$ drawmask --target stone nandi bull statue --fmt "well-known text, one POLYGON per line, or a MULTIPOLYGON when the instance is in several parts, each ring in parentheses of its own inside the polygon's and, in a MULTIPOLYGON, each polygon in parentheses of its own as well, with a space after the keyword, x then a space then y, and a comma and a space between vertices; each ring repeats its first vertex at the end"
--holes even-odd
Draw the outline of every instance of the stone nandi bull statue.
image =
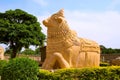
POLYGON ((64 12, 65 11, 61 10, 60 11, 54 14, 50 17, 47 19, 43 21, 43 23, 47 28, 47 42, 46 57, 45 61, 42 66, 43 69, 49 69, 47 70, 62 68, 77 68, 88 67, 99 66, 100 62, 100 49, 99 45, 95 42, 87 39, 79 38, 75 32, 75 31, 70 30, 69 26, 68 26, 67 22, 64 17, 64 12))
POLYGON ((4 58, 4 48, 0 46, 0 60, 3 60, 4 58))

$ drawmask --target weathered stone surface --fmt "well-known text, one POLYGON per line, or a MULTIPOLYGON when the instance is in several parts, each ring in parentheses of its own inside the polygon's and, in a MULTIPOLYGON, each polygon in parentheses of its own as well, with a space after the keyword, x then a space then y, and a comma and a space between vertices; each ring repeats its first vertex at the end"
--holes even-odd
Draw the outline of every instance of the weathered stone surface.
POLYGON ((94 41, 82 38, 78 38, 78 37, 75 31, 72 31, 69 27, 66 20, 65 21, 64 13, 63 9, 58 12, 54 14, 48 18, 43 21, 43 23, 47 28, 47 42, 46 57, 45 61, 42 66, 43 69, 48 69, 48 70, 60 68, 77 68, 88 67, 99 66, 100 60, 100 49, 99 45, 95 42, 94 41))
POLYGON ((3 60, 4 58, 4 49, 1 45, 0 47, 0 60, 3 60))
POLYGON ((115 65, 120 66, 120 57, 117 57, 117 58, 110 61, 110 65, 115 65))

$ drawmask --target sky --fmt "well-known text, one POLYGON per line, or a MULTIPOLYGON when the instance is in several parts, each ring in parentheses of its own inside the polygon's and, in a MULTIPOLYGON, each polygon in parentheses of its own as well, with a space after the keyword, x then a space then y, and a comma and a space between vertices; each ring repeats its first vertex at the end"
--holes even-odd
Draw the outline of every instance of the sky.
POLYGON ((64 14, 68 24, 71 29, 77 32, 77 34, 79 37, 86 38, 96 41, 99 45, 103 45, 108 48, 120 48, 120 0, 0 0, 0 12, 4 12, 8 10, 13 9, 11 10, 19 9, 23 10, 37 17, 39 22, 41 23, 42 31, 43 33, 44 31, 45 35, 47 30, 42 23, 42 21, 54 13, 58 12, 60 9, 64 9, 64 14))

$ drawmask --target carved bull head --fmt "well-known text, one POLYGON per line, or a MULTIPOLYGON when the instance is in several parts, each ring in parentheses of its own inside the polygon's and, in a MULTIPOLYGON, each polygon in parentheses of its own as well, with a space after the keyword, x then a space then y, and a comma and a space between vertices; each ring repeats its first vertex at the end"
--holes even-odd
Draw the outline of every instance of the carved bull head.
POLYGON ((48 18, 44 20, 43 19, 43 24, 47 27, 55 27, 60 25, 60 24, 64 19, 64 10, 62 8, 61 10, 54 14, 48 18))

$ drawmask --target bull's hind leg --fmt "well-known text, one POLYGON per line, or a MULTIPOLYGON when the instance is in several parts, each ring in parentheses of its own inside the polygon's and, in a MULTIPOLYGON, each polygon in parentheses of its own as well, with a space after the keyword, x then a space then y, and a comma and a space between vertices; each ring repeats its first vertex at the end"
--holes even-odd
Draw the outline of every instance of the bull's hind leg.
POLYGON ((97 66, 95 67, 99 66, 100 62, 100 54, 96 52, 86 52, 85 58, 86 66, 90 67, 94 66, 93 67, 97 66))
POLYGON ((69 68, 71 66, 69 64, 64 58, 61 54, 62 53, 52 53, 54 54, 50 56, 46 58, 46 59, 42 66, 43 69, 48 69, 49 70, 53 69, 53 68, 55 64, 55 62, 59 62, 57 63, 61 66, 58 67, 63 68, 69 68))

